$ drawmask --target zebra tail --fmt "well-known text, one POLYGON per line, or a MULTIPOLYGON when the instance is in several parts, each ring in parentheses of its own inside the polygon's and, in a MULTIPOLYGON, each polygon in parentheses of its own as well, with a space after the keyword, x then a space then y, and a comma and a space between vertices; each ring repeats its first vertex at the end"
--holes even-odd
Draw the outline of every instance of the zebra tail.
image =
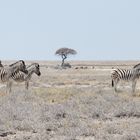
POLYGON ((112 87, 114 87, 114 81, 112 79, 112 87))

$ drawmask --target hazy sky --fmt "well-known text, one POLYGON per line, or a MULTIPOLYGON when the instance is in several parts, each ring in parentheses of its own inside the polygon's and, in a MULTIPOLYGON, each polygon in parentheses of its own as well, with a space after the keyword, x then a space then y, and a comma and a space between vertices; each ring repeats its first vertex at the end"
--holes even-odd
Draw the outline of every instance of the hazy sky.
POLYGON ((75 49, 78 53, 76 56, 72 56, 68 59, 73 60, 123 60, 121 59, 130 60, 140 60, 140 0, 0 0, 0 59, 12 59, 49 60, 59 60, 59 58, 54 55, 55 51, 59 48, 64 47, 75 49))

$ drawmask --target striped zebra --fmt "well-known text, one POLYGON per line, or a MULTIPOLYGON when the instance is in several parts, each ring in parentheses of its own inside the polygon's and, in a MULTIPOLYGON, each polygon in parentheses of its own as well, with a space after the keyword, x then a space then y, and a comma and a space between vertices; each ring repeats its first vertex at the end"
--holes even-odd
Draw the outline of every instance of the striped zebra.
POLYGON ((2 83, 6 83, 6 90, 7 92, 11 92, 11 82, 9 82, 13 79, 11 78, 13 74, 13 73, 21 71, 25 73, 29 73, 28 72, 26 69, 25 62, 22 60, 20 60, 8 66, 3 66, 3 64, 1 68, 0 66, 0 82, 2 83))
POLYGON ((39 76, 41 75, 40 68, 39 64, 37 63, 33 63, 27 67, 28 74, 24 73, 20 71, 16 72, 12 74, 12 79, 17 82, 20 83, 21 82, 25 82, 25 88, 28 89, 29 87, 29 82, 31 78, 34 73, 39 76))
POLYGON ((112 74, 111 72, 112 84, 112 88, 113 86, 116 93, 117 91, 117 85, 120 80, 129 81, 133 82, 132 83, 132 93, 136 92, 135 91, 136 83, 140 76, 140 64, 135 65, 132 69, 118 69, 120 68, 116 69, 113 69, 112 74))

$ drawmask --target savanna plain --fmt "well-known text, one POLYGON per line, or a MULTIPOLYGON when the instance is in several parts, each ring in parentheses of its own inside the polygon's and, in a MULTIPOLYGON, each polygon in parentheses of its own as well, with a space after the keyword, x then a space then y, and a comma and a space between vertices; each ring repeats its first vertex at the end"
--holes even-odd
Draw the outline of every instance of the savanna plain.
MULTIPOLYGON (((74 61, 68 62, 73 66, 70 68, 62 69, 57 65, 61 62, 41 61, 34 61, 40 64, 41 77, 34 74, 30 82, 30 86, 28 91, 24 88, 24 83, 13 83, 12 92, 7 94, 5 91, 5 86, 1 84, 0 93, 0 140, 140 140, 140 79, 137 83, 135 96, 132 96, 131 91, 131 82, 120 82, 118 86, 118 93, 115 93, 111 85, 111 74, 112 68, 132 68, 136 64, 140 62, 136 61, 74 61)), ((27 61, 27 66, 33 62, 27 61)), ((13 63, 8 61, 5 64, 13 63)))

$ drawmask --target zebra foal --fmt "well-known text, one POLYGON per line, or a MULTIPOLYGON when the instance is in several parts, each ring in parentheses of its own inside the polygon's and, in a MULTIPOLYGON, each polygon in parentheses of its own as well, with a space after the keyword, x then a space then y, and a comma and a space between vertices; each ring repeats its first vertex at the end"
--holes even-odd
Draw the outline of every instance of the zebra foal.
POLYGON ((11 92, 11 82, 9 81, 13 80, 11 78, 13 74, 13 73, 21 71, 25 73, 28 73, 27 69, 26 71, 26 66, 24 61, 22 60, 20 60, 8 66, 3 66, 1 63, 0 72, 0 82, 2 83, 6 83, 6 88, 7 92, 11 92))
POLYGON ((135 91, 136 83, 140 76, 140 64, 135 65, 132 69, 118 69, 120 68, 116 69, 113 69, 112 74, 111 72, 112 84, 112 88, 113 86, 116 93, 117 91, 117 84, 118 84, 120 80, 129 81, 133 82, 132 83, 132 93, 136 92, 135 91))
POLYGON ((39 76, 41 75, 40 68, 39 64, 37 63, 33 63, 27 67, 27 68, 28 73, 27 74, 20 71, 16 72, 12 74, 12 79, 17 82, 20 83, 21 82, 25 82, 25 88, 28 89, 29 87, 29 82, 31 78, 34 73, 39 76))

